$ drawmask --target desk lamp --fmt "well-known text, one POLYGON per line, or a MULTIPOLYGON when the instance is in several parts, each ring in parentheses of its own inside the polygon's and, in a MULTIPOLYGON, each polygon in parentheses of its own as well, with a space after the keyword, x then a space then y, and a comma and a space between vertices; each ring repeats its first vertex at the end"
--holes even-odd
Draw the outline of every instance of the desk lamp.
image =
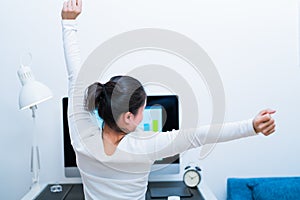
MULTIPOLYGON (((34 124, 34 128, 35 130, 35 120, 36 116, 37 104, 46 101, 52 97, 52 93, 48 87, 41 83, 35 80, 35 79, 30 67, 23 65, 21 57, 21 66, 17 73, 21 83, 22 87, 19 96, 19 109, 23 110, 28 108, 32 110, 32 116, 34 124)), ((39 150, 36 131, 34 130, 33 133, 33 139, 31 151, 31 165, 32 179, 32 183, 31 188, 34 186, 39 186, 39 175, 40 165, 39 150)), ((28 54, 30 58, 30 63, 32 58, 31 54, 28 54)))

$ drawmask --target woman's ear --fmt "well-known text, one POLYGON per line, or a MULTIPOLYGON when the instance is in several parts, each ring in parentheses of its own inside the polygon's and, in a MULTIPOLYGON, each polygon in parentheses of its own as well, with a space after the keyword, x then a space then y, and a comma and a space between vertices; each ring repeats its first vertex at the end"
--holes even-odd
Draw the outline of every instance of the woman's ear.
POLYGON ((131 112, 127 112, 123 114, 123 119, 126 124, 130 124, 132 120, 133 114, 131 112))

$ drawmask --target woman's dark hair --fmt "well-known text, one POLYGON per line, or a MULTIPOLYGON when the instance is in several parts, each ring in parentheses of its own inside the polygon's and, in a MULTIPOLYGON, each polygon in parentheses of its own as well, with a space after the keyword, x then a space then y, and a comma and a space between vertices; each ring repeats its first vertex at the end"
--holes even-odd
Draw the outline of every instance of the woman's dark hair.
POLYGON ((115 76, 110 79, 107 83, 103 84, 96 82, 91 85, 87 88, 85 100, 86 109, 91 112, 97 110, 99 115, 109 127, 116 131, 123 132, 118 126, 116 122, 121 114, 126 112, 130 112, 134 115, 136 115, 140 107, 144 105, 146 98, 146 94, 144 89, 142 85, 139 81, 132 77, 128 76, 115 76))

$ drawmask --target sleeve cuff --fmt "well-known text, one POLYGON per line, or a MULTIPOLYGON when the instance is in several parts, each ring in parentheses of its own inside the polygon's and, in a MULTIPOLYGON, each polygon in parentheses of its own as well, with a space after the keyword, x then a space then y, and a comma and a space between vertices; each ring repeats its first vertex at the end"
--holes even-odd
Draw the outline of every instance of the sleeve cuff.
POLYGON ((78 29, 78 24, 76 20, 62 20, 62 27, 65 29, 71 29, 77 31, 78 29))
POLYGON ((253 119, 252 118, 248 120, 247 121, 247 128, 250 136, 254 135, 258 135, 259 134, 255 132, 253 125, 253 119))

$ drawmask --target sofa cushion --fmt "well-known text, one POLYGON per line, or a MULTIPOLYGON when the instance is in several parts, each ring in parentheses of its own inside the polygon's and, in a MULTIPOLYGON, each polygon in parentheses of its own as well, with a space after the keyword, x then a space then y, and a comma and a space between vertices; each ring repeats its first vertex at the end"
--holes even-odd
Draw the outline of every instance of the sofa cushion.
MULTIPOLYGON (((252 194, 251 190, 247 187, 247 183, 249 183, 249 180, 248 178, 228 178, 227 181, 227 200, 242 200, 240 199, 247 200, 252 200, 252 194)), ((254 180, 252 179, 250 179, 250 180, 254 180)))
POLYGON ((248 188, 252 191, 252 198, 255 200, 279 200, 277 199, 285 200, 289 200, 300 199, 300 179, 276 179, 278 180, 274 180, 259 182, 255 181, 247 184, 248 188))

